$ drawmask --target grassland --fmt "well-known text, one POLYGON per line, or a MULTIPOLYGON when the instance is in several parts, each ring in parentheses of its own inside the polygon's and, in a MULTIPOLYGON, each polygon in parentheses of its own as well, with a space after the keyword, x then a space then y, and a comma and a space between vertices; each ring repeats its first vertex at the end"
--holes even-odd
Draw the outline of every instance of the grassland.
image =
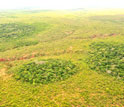
POLYGON ((10 11, 0 12, 0 107, 124 107, 124 82, 123 78, 124 70, 124 49, 123 45, 124 37, 124 10, 106 10, 102 11, 94 10, 80 10, 78 11, 10 11), (45 84, 31 84, 28 82, 23 82, 14 78, 15 73, 17 72, 16 69, 22 65, 34 61, 47 60, 49 59, 53 59, 65 60, 70 61, 76 65, 77 69, 76 73, 63 80, 45 84))

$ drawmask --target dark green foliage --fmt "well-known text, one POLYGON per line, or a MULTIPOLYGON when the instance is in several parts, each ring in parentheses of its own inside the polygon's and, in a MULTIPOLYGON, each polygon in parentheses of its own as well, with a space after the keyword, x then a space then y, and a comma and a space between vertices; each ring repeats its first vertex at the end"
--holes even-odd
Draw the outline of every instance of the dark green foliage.
POLYGON ((49 27, 49 25, 45 23, 34 23, 30 24, 20 23, 8 23, 4 24, 0 24, 0 52, 4 52, 4 51, 13 49, 25 46, 35 45, 39 43, 39 37, 36 41, 37 36, 34 34, 37 34, 42 31, 43 31, 49 27))
POLYGON ((34 28, 32 26, 18 23, 10 23, 6 24, 0 24, 0 39, 17 39, 26 35, 32 34, 34 30, 34 28))
POLYGON ((70 77, 72 75, 76 73, 76 66, 70 61, 60 60, 56 59, 58 60, 48 59, 50 60, 38 61, 32 62, 24 64, 20 67, 18 69, 16 73, 15 77, 17 80, 21 80, 25 82, 28 82, 32 84, 38 83, 45 84, 51 82, 53 82, 66 79, 70 77))
POLYGON ((21 41, 17 42, 16 41, 14 48, 22 47, 25 46, 29 46, 38 44, 38 41, 24 41, 20 42, 21 41))
POLYGON ((32 35, 45 30, 49 25, 45 23, 35 23, 31 24, 17 23, 10 23, 6 24, 0 24, 0 41, 4 41, 2 40, 7 41, 9 40, 10 43, 10 41, 13 42, 16 40, 19 40, 20 38, 20 40, 25 37, 25 38, 29 38, 29 36, 31 37, 32 35))
POLYGON ((88 62, 91 68, 98 71, 106 72, 112 75, 124 78, 124 44, 110 43, 98 42, 100 43, 93 43, 90 45, 91 49, 90 53, 89 51, 89 56, 90 56, 88 60, 88 62))

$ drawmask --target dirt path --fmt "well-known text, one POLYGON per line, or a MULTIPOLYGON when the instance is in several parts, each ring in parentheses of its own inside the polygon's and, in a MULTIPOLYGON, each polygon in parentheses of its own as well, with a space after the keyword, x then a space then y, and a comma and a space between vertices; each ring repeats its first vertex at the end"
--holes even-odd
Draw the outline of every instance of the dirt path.
POLYGON ((2 68, 1 70, 0 68, 0 77, 1 77, 6 75, 5 70, 6 72, 6 68, 2 68))
POLYGON ((6 68, 2 68, 1 70, 0 68, 0 76, 3 80, 7 80, 10 76, 11 78, 11 75, 8 75, 6 72, 7 69, 6 68))
MULTIPOLYGON (((44 56, 50 56, 51 54, 51 53, 31 53, 33 54, 25 55, 19 58, 15 57, 9 58, 8 59, 4 58, 0 58, 0 62, 9 62, 14 61, 25 60, 37 57, 44 56)), ((74 50, 72 50, 73 48, 71 45, 68 49, 64 50, 57 51, 53 53, 52 54, 54 55, 58 55, 66 53, 70 53, 74 50)), ((79 49, 79 51, 80 51, 80 50, 79 49)))

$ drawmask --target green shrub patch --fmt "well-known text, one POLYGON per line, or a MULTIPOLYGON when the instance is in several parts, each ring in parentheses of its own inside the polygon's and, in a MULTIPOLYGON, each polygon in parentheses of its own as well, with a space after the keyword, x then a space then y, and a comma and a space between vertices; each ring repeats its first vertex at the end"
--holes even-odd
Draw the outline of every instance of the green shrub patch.
POLYGON ((28 82, 32 84, 38 83, 45 84, 52 82, 54 82, 67 79, 68 78, 72 75, 74 75, 76 72, 76 65, 74 64, 70 61, 55 59, 50 59, 46 60, 40 61, 35 61, 24 64, 19 67, 18 68, 16 72, 15 77, 17 80, 21 80, 25 82, 28 82))
POLYGON ((116 76, 120 78, 120 77, 124 79, 124 44, 111 43, 99 42, 97 43, 92 43, 90 46, 91 49, 89 53, 89 57, 87 61, 91 69, 99 71, 106 72, 109 74, 110 74, 114 76, 116 76))
POLYGON ((7 24, 0 24, 0 40, 1 38, 4 39, 14 39, 22 37, 26 35, 28 35, 32 33, 34 29, 32 26, 19 23, 9 23, 7 24))

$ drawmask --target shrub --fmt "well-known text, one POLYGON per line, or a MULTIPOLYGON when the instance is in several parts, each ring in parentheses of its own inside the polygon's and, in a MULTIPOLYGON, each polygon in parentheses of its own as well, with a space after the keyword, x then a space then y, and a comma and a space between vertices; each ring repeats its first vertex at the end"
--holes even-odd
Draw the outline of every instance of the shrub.
POLYGON ((37 61, 31 62, 24 64, 18 68, 16 74, 15 73, 15 78, 18 80, 23 80, 21 81, 32 83, 30 84, 40 83, 44 84, 52 82, 54 82, 67 79, 68 78, 72 75, 74 75, 76 72, 76 65, 74 64, 70 61, 61 60, 57 59, 56 60, 54 59, 48 59, 50 60, 37 61))
POLYGON ((1 38, 6 40, 7 39, 17 39, 26 35, 26 36, 33 33, 34 29, 34 27, 32 27, 32 26, 20 23, 10 23, 6 24, 0 24, 0 40, 1 38))
POLYGON ((122 77, 120 78, 124 78, 124 44, 110 43, 99 42, 97 43, 92 43, 90 46, 91 49, 89 53, 89 57, 87 61, 90 66, 91 69, 99 71, 106 72, 112 75, 122 77))

